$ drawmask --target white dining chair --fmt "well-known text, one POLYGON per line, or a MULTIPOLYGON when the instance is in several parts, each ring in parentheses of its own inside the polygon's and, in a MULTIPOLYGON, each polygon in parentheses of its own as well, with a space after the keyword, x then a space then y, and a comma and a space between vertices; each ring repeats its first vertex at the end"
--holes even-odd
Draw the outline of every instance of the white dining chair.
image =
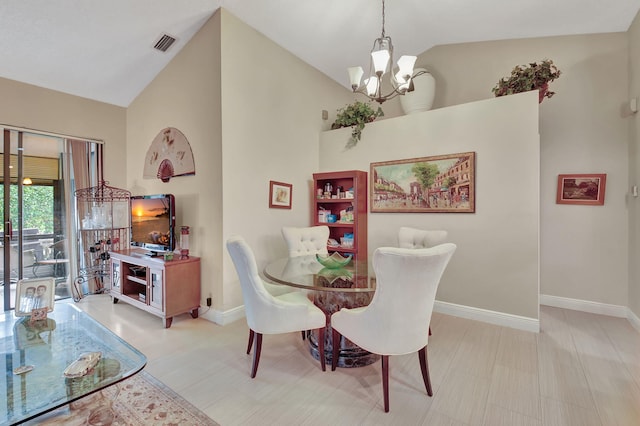
POLYGON ((398 233, 399 248, 429 248, 446 242, 448 234, 447 230, 425 230, 409 227, 400 227, 398 233))
POLYGON ((282 227, 282 234, 288 248, 288 253, 289 257, 305 256, 317 254, 328 254, 327 244, 330 233, 328 226, 313 226, 309 227, 282 227))
MULTIPOLYGON (((289 258, 293 258, 313 255, 318 254, 328 254, 327 244, 330 234, 329 226, 321 225, 320 226, 302 227, 283 227, 281 231, 286 244, 287 244, 289 258)), ((302 339, 305 340, 309 330, 301 331, 302 339)), ((319 263, 313 258, 310 259, 311 266, 319 263)))
POLYGON ((233 236, 227 240, 226 246, 234 264, 241 286, 247 323, 249 328, 249 340, 246 354, 250 354, 255 336, 256 340, 253 356, 251 378, 255 378, 260 360, 263 334, 278 334, 318 329, 319 341, 318 340, 321 369, 325 371, 324 335, 327 319, 325 313, 311 302, 303 292, 295 292, 274 296, 266 290, 262 279, 259 275, 254 255, 251 249, 241 236, 233 236))
POLYGON ((382 356, 382 378, 385 412, 389 412, 389 356, 418 352, 424 384, 428 395, 433 396, 429 373, 427 355, 428 333, 436 292, 443 273, 456 248, 456 244, 446 243, 432 248, 414 249, 385 247, 376 249, 373 258, 373 266, 376 276, 376 290, 370 304, 364 307, 350 309, 344 308, 332 315, 330 320, 333 331, 332 372, 336 367, 341 335, 363 349, 382 356))
MULTIPOLYGON (((407 248, 416 249, 433 247, 446 242, 448 234, 447 230, 426 230, 409 227, 400 227, 398 233, 399 248, 407 248)), ((431 329, 429 329, 429 335, 432 334, 431 329)))

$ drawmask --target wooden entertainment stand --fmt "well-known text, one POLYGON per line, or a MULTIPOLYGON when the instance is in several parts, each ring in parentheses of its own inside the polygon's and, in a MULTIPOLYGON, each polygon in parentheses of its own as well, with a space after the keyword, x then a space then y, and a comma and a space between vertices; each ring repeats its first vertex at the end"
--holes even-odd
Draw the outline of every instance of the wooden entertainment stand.
POLYGON ((169 328, 175 315, 189 312, 193 318, 197 318, 200 304, 201 284, 200 258, 191 256, 187 259, 179 259, 179 255, 170 261, 165 261, 160 257, 151 257, 146 255, 144 250, 129 249, 109 252, 111 259, 111 280, 110 293, 115 304, 120 300, 146 311, 163 319, 165 328, 169 328))

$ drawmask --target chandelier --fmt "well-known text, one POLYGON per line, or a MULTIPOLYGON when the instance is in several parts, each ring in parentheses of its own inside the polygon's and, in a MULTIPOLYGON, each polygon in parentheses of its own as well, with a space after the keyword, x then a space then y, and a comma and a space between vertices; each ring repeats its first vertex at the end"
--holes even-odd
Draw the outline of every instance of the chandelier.
POLYGON ((393 59, 393 45, 390 37, 385 35, 385 2, 382 0, 382 29, 381 36, 375 40, 371 53, 370 69, 368 78, 361 82, 364 72, 361 66, 348 68, 350 82, 353 92, 363 94, 369 98, 381 104, 387 100, 414 90, 413 78, 425 73, 425 71, 419 71, 414 76, 414 65, 416 60, 416 56, 409 56, 405 55, 399 58, 397 65, 397 70, 392 69, 393 59), (390 74, 396 72, 390 77, 392 89, 388 94, 382 95, 382 77, 386 74, 390 74))

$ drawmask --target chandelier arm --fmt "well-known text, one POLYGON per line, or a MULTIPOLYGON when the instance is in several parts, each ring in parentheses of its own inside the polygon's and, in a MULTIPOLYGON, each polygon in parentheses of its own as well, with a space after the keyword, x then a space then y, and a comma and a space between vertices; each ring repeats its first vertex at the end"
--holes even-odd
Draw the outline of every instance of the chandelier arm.
POLYGON ((381 104, 388 100, 395 98, 399 95, 403 95, 404 93, 399 91, 395 89, 390 92, 386 95, 373 95, 375 96, 369 95, 366 91, 366 86, 362 86, 356 90, 353 90, 353 93, 361 94, 365 96, 370 100, 375 101, 381 104))
MULTIPOLYGON (((353 91, 353 93, 361 94, 365 96, 371 100, 375 101, 381 104, 386 101, 394 98, 400 95, 403 95, 414 90, 412 83, 409 89, 404 91, 400 91, 394 87, 392 91, 385 95, 378 94, 373 96, 368 94, 366 90, 366 85, 362 85, 353 91)), ((415 78, 421 75, 429 73, 426 71, 421 71, 415 72, 411 77, 411 82, 415 78)))

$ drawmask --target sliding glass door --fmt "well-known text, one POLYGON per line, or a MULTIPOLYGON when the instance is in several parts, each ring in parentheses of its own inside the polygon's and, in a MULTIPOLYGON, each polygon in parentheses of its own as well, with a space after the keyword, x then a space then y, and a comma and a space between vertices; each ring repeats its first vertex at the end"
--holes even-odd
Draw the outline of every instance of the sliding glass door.
POLYGON ((16 285, 19 280, 48 277, 55 281, 55 299, 72 297, 73 280, 75 276, 77 254, 75 244, 69 244, 75 240, 75 206, 73 194, 75 189, 95 185, 101 176, 101 164, 102 144, 91 141, 70 139, 65 137, 17 128, 0 126, 2 137, 0 144, 0 217, 2 221, 0 228, 0 294, 4 310, 14 309, 16 285))

